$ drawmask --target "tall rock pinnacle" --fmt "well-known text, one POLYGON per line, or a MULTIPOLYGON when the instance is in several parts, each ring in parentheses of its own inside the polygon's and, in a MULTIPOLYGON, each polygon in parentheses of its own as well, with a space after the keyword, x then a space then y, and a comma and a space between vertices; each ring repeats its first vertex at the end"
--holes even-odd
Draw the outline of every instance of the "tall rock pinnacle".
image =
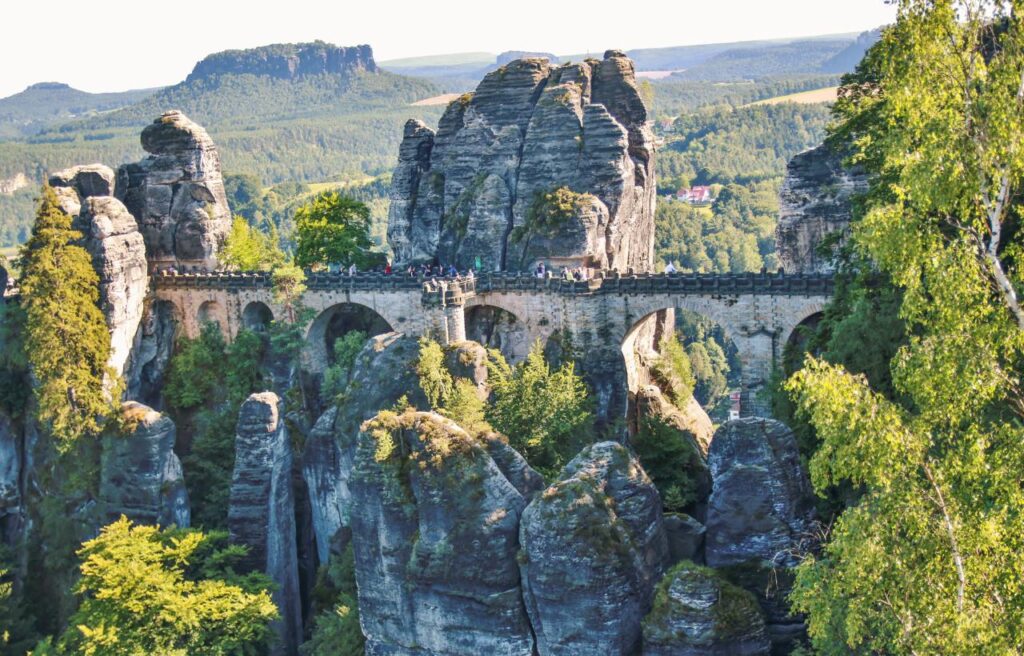
POLYGON ((174 264, 180 267, 198 267, 213 269, 217 264, 217 255, 230 230, 231 218, 223 185, 219 155, 207 131, 178 111, 168 111, 143 130, 141 140, 143 147, 150 155, 139 163, 123 165, 118 172, 117 195, 136 219, 145 240, 147 256, 151 264, 174 264))

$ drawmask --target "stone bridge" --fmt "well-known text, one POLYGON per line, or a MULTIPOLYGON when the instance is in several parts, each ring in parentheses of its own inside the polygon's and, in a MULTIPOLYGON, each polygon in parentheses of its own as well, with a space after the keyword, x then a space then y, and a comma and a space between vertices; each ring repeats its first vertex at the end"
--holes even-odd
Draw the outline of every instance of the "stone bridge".
MULTIPOLYGON (((719 323, 735 346, 741 363, 742 415, 768 415, 760 392, 798 326, 821 312, 834 289, 831 275, 753 274, 622 274, 606 271, 587 281, 571 281, 518 274, 487 274, 474 280, 428 280, 400 275, 309 273, 303 303, 317 313, 307 329, 307 358, 311 370, 322 370, 329 361, 328 350, 333 339, 347 330, 360 329, 372 334, 393 330, 415 335, 430 335, 445 344, 470 338, 500 349, 511 361, 522 359, 534 341, 540 340, 547 350, 573 353, 608 420, 624 415, 629 392, 642 384, 638 336, 654 337, 674 309, 689 310, 719 323)), ((269 273, 204 273, 200 274, 159 274, 154 277, 156 303, 165 304, 187 336, 195 336, 205 321, 217 322, 230 340, 243 328, 260 329, 283 313, 273 301, 269 273)))

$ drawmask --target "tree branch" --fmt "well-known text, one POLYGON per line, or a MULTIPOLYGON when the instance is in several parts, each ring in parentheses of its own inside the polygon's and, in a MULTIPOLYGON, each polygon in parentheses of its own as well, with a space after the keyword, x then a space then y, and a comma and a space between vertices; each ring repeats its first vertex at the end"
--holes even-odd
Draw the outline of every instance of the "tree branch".
POLYGON ((953 558, 958 578, 957 601, 957 611, 962 613, 966 583, 966 579, 963 561, 959 548, 952 519, 942 492, 935 479, 927 462, 921 464, 924 472, 936 495, 935 502, 943 517, 943 521, 950 541, 953 558))

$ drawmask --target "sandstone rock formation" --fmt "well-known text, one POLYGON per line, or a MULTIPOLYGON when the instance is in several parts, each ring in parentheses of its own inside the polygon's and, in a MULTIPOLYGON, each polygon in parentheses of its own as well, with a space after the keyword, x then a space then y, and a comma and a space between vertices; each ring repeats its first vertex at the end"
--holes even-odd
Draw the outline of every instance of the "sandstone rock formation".
POLYGON ((825 144, 796 155, 789 163, 780 194, 780 215, 776 230, 776 240, 780 265, 787 273, 808 272, 831 272, 834 267, 829 257, 819 254, 818 247, 828 235, 835 233, 846 234, 851 219, 853 196, 867 190, 867 178, 859 168, 847 169, 842 164, 843 156, 825 144))
POLYGON ((8 527, 8 523, 18 523, 18 518, 22 513, 22 494, 21 479, 23 460, 23 444, 21 427, 6 413, 0 411, 0 542, 5 541, 9 534, 15 532, 15 527, 8 527))
POLYGON ((107 521, 113 521, 123 514, 136 523, 185 526, 190 525, 190 508, 180 460, 173 451, 177 429, 171 419, 140 403, 126 402, 122 406, 125 423, 132 427, 126 435, 105 438, 103 444, 100 490, 99 496, 107 521))
POLYGON ((171 302, 158 300, 150 304, 145 304, 140 328, 125 371, 126 398, 161 407, 164 376, 173 354, 176 334, 181 317, 176 316, 175 306, 171 302))
POLYGON ((148 256, 151 264, 214 269, 217 264, 217 255, 229 232, 231 221, 222 179, 219 155, 207 132, 178 111, 167 111, 142 131, 141 145, 150 155, 140 162, 121 166, 117 175, 116 193, 137 221, 145 241, 148 256))
POLYGON ((758 418, 742 418, 724 423, 715 434, 708 457, 713 483, 706 524, 707 531, 706 556, 708 565, 714 567, 743 564, 753 560, 761 560, 784 566, 795 566, 797 558, 792 552, 813 528, 814 514, 813 492, 801 462, 795 438, 789 428, 777 420, 758 418))
POLYGON ((786 599, 792 583, 790 568, 797 564, 800 554, 811 547, 810 539, 814 532, 814 500, 811 487, 801 462, 793 432, 782 423, 771 419, 747 418, 726 422, 716 433, 707 459, 713 480, 713 489, 707 513, 705 559, 709 566, 727 568, 731 580, 756 596, 765 613, 770 638, 777 653, 786 653, 805 632, 802 618, 791 615, 786 599))
POLYGON ((239 415, 235 445, 236 457, 231 486, 228 524, 231 541, 249 547, 242 566, 250 571, 257 570, 267 573, 277 586, 272 598, 279 609, 280 617, 273 625, 279 640, 274 649, 275 654, 294 656, 302 637, 301 603, 298 574, 294 498, 292 488, 292 448, 279 407, 278 396, 270 391, 251 395, 242 405, 239 415))
POLYGON ((362 45, 351 47, 340 47, 320 41, 310 43, 278 44, 243 50, 229 50, 210 55, 198 62, 185 81, 187 83, 219 75, 240 74, 254 74, 283 79, 292 79, 304 76, 322 74, 346 74, 356 71, 376 72, 377 68, 370 45, 362 45))
POLYGON ((113 170, 102 164, 96 164, 75 166, 51 174, 48 181, 60 200, 64 210, 73 217, 79 216, 81 203, 87 198, 94 196, 114 196, 115 175, 113 170))
POLYGON ((361 424, 382 410, 390 408, 404 395, 413 406, 426 407, 426 400, 420 389, 415 366, 420 351, 417 339, 397 333, 386 333, 369 339, 352 366, 344 404, 337 408, 328 409, 318 420, 307 439, 303 456, 303 473, 309 491, 318 555, 324 563, 332 548, 344 546, 338 543, 338 530, 348 526, 351 501, 350 481, 356 444, 361 424))
POLYGON ((648 270, 652 266, 655 192, 653 135, 647 123, 647 111, 637 89, 633 64, 621 51, 607 51, 604 59, 554 67, 544 58, 518 59, 487 75, 473 94, 466 94, 449 105, 435 132, 417 120, 407 123, 392 184, 388 237, 398 263, 428 262, 435 259, 464 268, 480 263, 483 270, 528 270, 539 260, 557 264, 584 264, 604 268, 648 270))
POLYGON ((761 610, 752 594, 726 581, 716 571, 684 562, 671 570, 659 585, 652 610, 643 623, 643 656, 767 656, 770 651, 770 644, 761 610))
POLYGON ((80 213, 72 225, 84 235, 83 246, 92 254, 94 267, 100 276, 100 307, 106 319, 111 335, 110 365, 119 376, 124 373, 132 348, 136 344, 149 286, 145 245, 135 220, 120 201, 110 196, 92 196, 83 200, 80 213))
POLYGON ((641 642, 641 620, 650 609, 653 589, 665 570, 668 552, 661 511, 661 498, 638 462, 625 447, 613 442, 602 442, 588 447, 566 466, 557 482, 536 496, 524 512, 519 530, 523 553, 521 564, 524 598, 541 655, 634 654, 641 642))
POLYGON ((485 448, 454 423, 439 415, 409 409, 400 415, 385 411, 366 424, 358 439, 352 490, 352 524, 361 624, 367 639, 366 654, 464 655, 495 654, 531 656, 535 645, 523 603, 517 562, 519 517, 527 501, 502 472, 485 448))

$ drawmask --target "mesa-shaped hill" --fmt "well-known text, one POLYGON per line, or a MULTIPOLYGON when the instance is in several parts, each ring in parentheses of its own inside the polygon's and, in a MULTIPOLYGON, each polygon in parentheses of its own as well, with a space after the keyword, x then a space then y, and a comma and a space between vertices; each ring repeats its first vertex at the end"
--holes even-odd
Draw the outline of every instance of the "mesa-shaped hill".
MULTIPOLYGON (((410 106, 414 102, 440 93, 435 83, 382 71, 376 66, 370 46, 343 47, 317 42, 304 44, 286 44, 217 53, 199 62, 187 79, 118 110, 58 125, 25 140, 0 142, 0 180, 23 174, 34 183, 41 183, 48 171, 63 169, 82 162, 100 161, 112 166, 142 158, 138 134, 156 115, 176 108, 206 127, 222 152, 225 172, 254 174, 267 185, 287 180, 318 181, 338 176, 359 177, 391 170, 405 123, 410 117, 435 122, 444 108, 410 106)), ((32 216, 31 194, 27 191, 16 199, 5 197, 0 205, 0 242, 15 242, 32 216)))

